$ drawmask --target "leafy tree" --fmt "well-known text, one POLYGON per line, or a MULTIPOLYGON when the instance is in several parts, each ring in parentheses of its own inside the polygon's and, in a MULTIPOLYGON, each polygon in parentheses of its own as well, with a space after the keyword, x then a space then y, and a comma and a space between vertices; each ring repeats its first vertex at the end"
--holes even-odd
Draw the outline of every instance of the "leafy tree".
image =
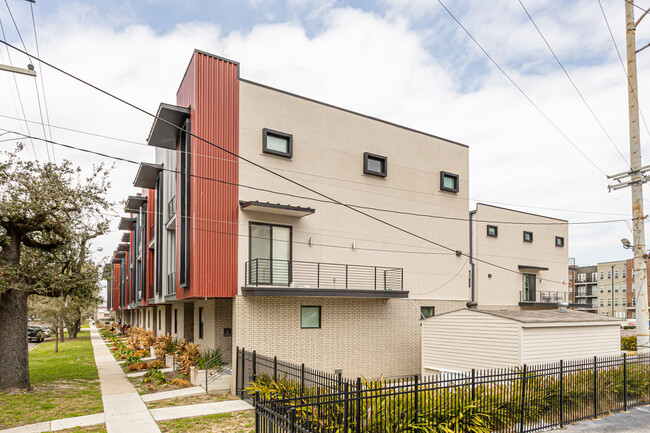
MULTIPOLYGON (((25 161, 18 158, 23 145, 19 145, 16 151, 8 153, 0 165, 0 339, 2 346, 0 353, 0 363, 3 367, 0 377, 0 390, 10 388, 29 389, 28 353, 26 337, 27 317, 27 300, 29 295, 38 294, 54 297, 81 297, 96 287, 97 279, 93 285, 89 284, 89 275, 86 271, 89 265, 88 241, 108 230, 108 220, 105 213, 113 205, 105 198, 109 187, 108 176, 110 170, 102 165, 94 167, 89 176, 84 177, 80 169, 67 160, 59 164, 25 161), (89 237, 84 241, 85 231, 89 237)), ((96 267, 93 274, 98 278, 96 267)))

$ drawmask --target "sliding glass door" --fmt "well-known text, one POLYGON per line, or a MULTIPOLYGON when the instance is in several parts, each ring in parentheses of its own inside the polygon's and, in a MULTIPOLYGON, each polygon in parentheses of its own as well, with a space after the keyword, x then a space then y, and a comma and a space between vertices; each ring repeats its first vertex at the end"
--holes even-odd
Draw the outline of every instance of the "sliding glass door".
POLYGON ((291 227, 267 224, 255 223, 250 223, 249 258, 250 258, 249 279, 253 284, 289 286, 291 279, 291 261, 292 251, 291 246, 292 238, 291 227))

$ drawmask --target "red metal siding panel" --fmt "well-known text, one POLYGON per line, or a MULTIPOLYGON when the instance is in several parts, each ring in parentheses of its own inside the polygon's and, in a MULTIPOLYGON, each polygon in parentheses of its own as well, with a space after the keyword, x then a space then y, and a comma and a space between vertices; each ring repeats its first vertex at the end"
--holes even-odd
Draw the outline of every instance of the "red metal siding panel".
MULTIPOLYGON (((191 171, 196 177, 191 177, 191 237, 190 288, 177 291, 177 298, 234 297, 237 293, 238 187, 205 179, 214 178, 233 183, 238 183, 238 159, 201 140, 191 138, 191 171)), ((237 65, 196 51, 177 97, 178 106, 191 106, 191 127, 193 133, 234 153, 239 153, 239 82, 237 76, 237 65)))

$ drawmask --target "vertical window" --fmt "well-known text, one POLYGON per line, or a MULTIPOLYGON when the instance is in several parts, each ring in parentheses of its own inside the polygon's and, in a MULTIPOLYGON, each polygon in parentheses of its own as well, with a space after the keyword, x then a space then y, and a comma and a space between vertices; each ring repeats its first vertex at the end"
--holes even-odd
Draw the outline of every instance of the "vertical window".
POLYGON ((249 256, 250 260, 249 273, 249 281, 253 284, 288 285, 292 280, 292 269, 291 265, 292 255, 292 227, 255 223, 250 223, 249 232, 249 256))
POLYGON ((363 173, 366 174, 377 175, 375 176, 386 177, 387 175, 387 157, 366 152, 364 154, 364 160, 363 173))
POLYGON ((533 274, 523 274, 522 299, 524 301, 536 301, 536 276, 533 274))
POLYGON ((597 273, 592 273, 592 281, 596 282, 598 278, 597 275, 597 273))
POLYGON ((615 298, 615 306, 619 306, 619 298, 617 298, 619 297, 615 298))
POLYGON ((601 270, 600 274, 600 278, 601 280, 604 279, 604 274, 601 270))
POLYGON ((440 190, 452 192, 459 192, 459 175, 442 171, 440 173, 440 190))
POLYGON ((600 299, 600 306, 603 307, 604 305, 604 300, 602 299, 600 299))
POLYGON ((626 269, 623 269, 622 272, 622 278, 626 278, 627 277, 627 273, 626 269))
POLYGON ((204 328, 204 316, 203 312, 204 308, 203 307, 199 307, 199 312, 198 310, 199 318, 199 339, 203 339, 203 338, 204 332, 203 334, 204 328))
POLYGON ((528 231, 524 231, 523 234, 523 241, 526 242, 533 242, 533 233, 528 231))
POLYGON ((498 228, 497 226, 489 225, 487 227, 487 236, 494 237, 498 237, 498 228))
POLYGON ((617 294, 619 290, 619 286, 618 285, 614 285, 614 289, 617 294))
POLYGON ((607 287, 607 292, 610 293, 612 292, 612 287, 613 286, 609 285, 607 287))
POLYGON ((292 158, 293 154, 293 139, 292 135, 264 128, 263 131, 263 153, 271 154, 281 156, 288 158, 292 158))
POLYGON ((611 306, 611 298, 608 298, 607 302, 607 306, 611 306))
POLYGON ((158 176, 156 181, 155 200, 155 206, 156 210, 154 223, 155 229, 155 235, 158 245, 154 253, 155 269, 154 275, 156 291, 158 295, 163 295, 163 256, 162 252, 163 248, 162 243, 164 226, 163 228, 163 219, 162 217, 164 209, 163 204, 163 178, 164 174, 161 172, 158 176))
POLYGON ((626 298, 622 298, 622 306, 626 306, 627 305, 627 301, 626 298))
POLYGON ((147 328, 151 328, 151 311, 147 311, 147 328))
POLYGON ((564 238, 562 237, 556 236, 555 239, 555 246, 560 247, 564 247, 564 238))
POLYGON ((616 270, 614 272, 614 278, 619 278, 619 272, 620 271, 616 270))
POLYGON ((301 328, 305 329, 308 328, 321 328, 321 306, 301 306, 301 328))
POLYGON ((178 332, 178 310, 176 309, 174 309, 174 333, 177 334, 178 332))
POLYGON ((179 284, 181 288, 189 287, 190 281, 190 264, 191 214, 190 210, 191 196, 191 138, 189 134, 190 130, 190 123, 188 118, 184 126, 180 136, 180 186, 180 216, 180 249, 179 284))
POLYGON ((611 279, 611 271, 607 271, 607 279, 611 279))
POLYGON ((420 306, 421 312, 421 318, 425 318, 432 317, 435 315, 435 306, 422 306, 421 308, 420 306))
POLYGON ((573 275, 571 272, 569 275, 569 282, 573 282, 573 275))
POLYGON ((161 310, 158 310, 158 330, 161 330, 161 310))

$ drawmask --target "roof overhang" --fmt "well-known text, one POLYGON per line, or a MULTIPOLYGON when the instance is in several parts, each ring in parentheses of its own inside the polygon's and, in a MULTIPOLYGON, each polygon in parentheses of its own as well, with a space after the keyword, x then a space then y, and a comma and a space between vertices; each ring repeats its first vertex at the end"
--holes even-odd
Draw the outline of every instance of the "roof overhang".
POLYGON ((148 145, 175 150, 178 136, 179 130, 183 125, 185 121, 190 115, 190 108, 161 103, 147 140, 148 145))
POLYGON ((158 175, 162 170, 163 166, 159 164, 147 163, 141 163, 133 183, 135 187, 151 189, 155 188, 158 175))
POLYGON ((124 210, 126 212, 139 213, 140 208, 143 204, 147 202, 147 197, 140 195, 134 196, 128 196, 124 210))
POLYGON ((125 252, 130 250, 130 244, 126 243, 122 243, 118 245, 117 250, 119 252, 125 252))
POLYGON ((126 232, 124 233, 123 234, 121 240, 123 242, 129 242, 130 240, 130 233, 126 232))
POLYGON ((269 202, 249 201, 240 201, 240 208, 244 211, 252 211, 287 216, 301 218, 313 214, 315 209, 304 207, 270 203, 269 202))
POLYGON ((136 220, 135 218, 122 217, 118 225, 118 229, 121 230, 133 230, 136 220))
POLYGON ((547 267, 543 267, 528 265, 518 265, 518 269, 521 270, 541 271, 547 271, 550 269, 547 267))
POLYGON ((126 255, 125 253, 121 251, 118 251, 114 253, 112 261, 114 262, 112 263, 120 263, 121 261, 126 255))

